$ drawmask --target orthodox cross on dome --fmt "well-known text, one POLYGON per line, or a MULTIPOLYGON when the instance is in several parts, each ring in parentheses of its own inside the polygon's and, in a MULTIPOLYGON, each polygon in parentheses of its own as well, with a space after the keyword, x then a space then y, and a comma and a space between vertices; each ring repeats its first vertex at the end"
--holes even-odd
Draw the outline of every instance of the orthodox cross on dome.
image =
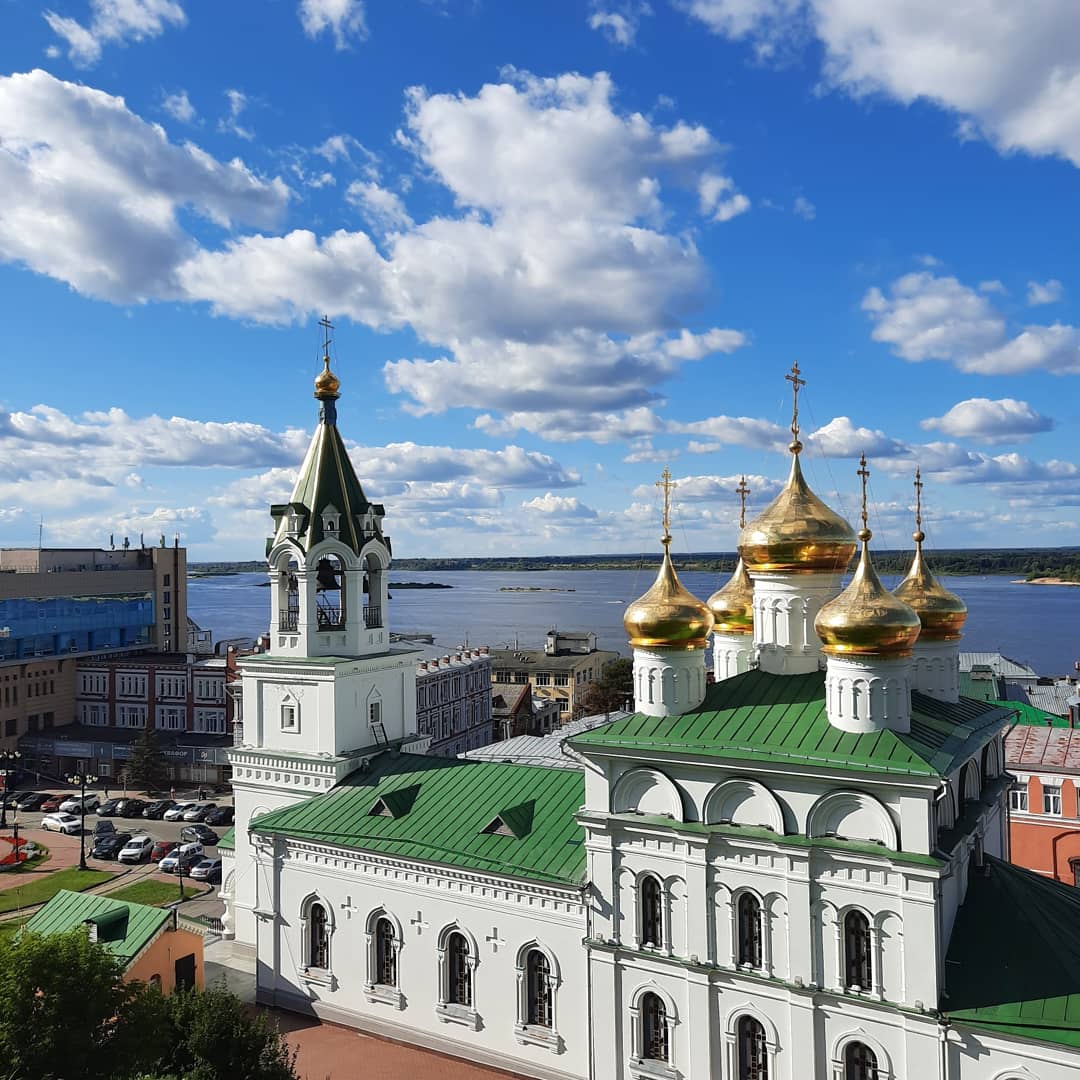
POLYGON ((671 478, 670 468, 666 466, 660 480, 654 485, 663 489, 664 495, 663 524, 664 534, 662 542, 666 544, 671 541, 670 524, 671 492, 678 486, 671 478))
POLYGON ((921 522, 921 493, 923 486, 921 479, 921 467, 917 466, 914 485, 916 496, 916 531, 913 537, 917 543, 921 543, 925 537, 922 531, 921 522))
POLYGON ((793 411, 791 429, 793 438, 792 451, 797 454, 802 447, 799 438, 800 428, 798 418, 798 397, 800 389, 806 385, 806 381, 800 377, 801 371, 797 361, 795 361, 789 374, 785 375, 785 380, 792 383, 793 393, 793 411))
POLYGON ((326 314, 318 323, 324 330, 324 340, 323 344, 324 350, 324 357, 328 358, 329 352, 329 346, 331 342, 331 331, 335 328, 326 314))
POLYGON ((740 482, 735 492, 740 496, 740 529, 745 528, 746 520, 746 503, 750 490, 747 484, 745 475, 740 477, 740 482))
POLYGON ((857 471, 857 475, 861 478, 862 491, 861 496, 861 511, 862 529, 859 534, 859 540, 867 541, 872 537, 868 528, 867 495, 867 484, 870 474, 864 452, 860 458, 860 467, 857 471))

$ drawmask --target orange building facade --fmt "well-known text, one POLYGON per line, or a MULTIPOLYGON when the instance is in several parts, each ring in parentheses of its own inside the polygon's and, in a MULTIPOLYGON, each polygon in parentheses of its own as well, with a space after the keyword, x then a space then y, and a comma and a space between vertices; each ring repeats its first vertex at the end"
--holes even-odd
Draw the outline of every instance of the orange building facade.
POLYGON ((129 965, 124 974, 124 981, 140 981, 157 986, 164 994, 170 994, 177 988, 191 988, 204 989, 203 939, 199 934, 179 927, 174 930, 169 924, 129 965))
POLYGON ((1007 767, 1017 780, 1010 794, 1010 859, 1014 863, 1069 884, 1080 885, 1080 818, 1077 786, 1080 781, 1080 728, 1042 727, 1019 724, 1009 733, 1006 740, 1007 767))

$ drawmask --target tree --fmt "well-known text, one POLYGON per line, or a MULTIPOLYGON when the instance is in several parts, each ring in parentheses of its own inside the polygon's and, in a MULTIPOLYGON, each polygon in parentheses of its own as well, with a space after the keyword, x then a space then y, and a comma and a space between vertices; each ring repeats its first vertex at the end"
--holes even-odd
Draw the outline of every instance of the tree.
POLYGON ((155 730, 148 726, 141 731, 134 745, 128 768, 128 772, 133 786, 149 793, 167 789, 170 783, 169 767, 160 748, 155 730))
POLYGON ((5 948, 0 956, 0 1060, 21 1080, 50 1080, 55 1077, 110 1080, 117 1075, 117 1063, 127 1060, 130 1031, 125 1014, 139 990, 122 982, 121 964, 102 946, 91 942, 85 930, 77 929, 65 934, 46 937, 24 933, 5 948))
POLYGON ((599 678, 590 683, 582 700, 581 708, 585 714, 605 713, 625 708, 628 702, 633 701, 633 665, 631 660, 620 657, 605 666, 599 678))

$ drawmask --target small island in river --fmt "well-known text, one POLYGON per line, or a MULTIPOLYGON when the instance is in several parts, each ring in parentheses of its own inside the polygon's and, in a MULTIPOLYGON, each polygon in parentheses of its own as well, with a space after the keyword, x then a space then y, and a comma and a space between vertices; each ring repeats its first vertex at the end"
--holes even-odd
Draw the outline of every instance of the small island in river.
POLYGON ((498 591, 505 592, 535 593, 539 592, 570 593, 576 592, 576 588, 558 587, 522 586, 502 586, 498 591))

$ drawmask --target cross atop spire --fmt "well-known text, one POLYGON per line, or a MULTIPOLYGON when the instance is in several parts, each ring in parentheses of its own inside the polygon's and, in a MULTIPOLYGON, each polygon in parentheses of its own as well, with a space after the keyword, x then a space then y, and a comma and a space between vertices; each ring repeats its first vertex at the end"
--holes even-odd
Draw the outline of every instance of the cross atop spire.
POLYGON ((665 545, 671 542, 670 525, 671 493, 678 485, 672 480, 669 467, 665 466, 660 480, 656 482, 656 486, 663 489, 664 494, 663 525, 664 533, 662 541, 665 545))
POLYGON ((857 471, 857 475, 861 478, 862 489, 861 502, 861 511, 862 529, 859 534, 859 539, 865 542, 871 538, 871 534, 868 528, 867 495, 867 484, 870 474, 864 452, 860 458, 860 467, 857 471))
POLYGON ((329 346, 331 342, 331 331, 335 328, 326 314, 318 323, 324 330, 324 340, 323 344, 324 352, 324 359, 329 366, 329 346))
POLYGON ((923 483, 921 479, 921 467, 917 466, 914 484, 916 496, 916 528, 913 538, 918 546, 925 538, 921 524, 921 492, 923 487, 923 483))
POLYGON ((799 440, 798 399, 800 389, 806 385, 806 381, 800 377, 801 371, 797 361, 795 361, 789 374, 785 375, 785 380, 791 382, 793 390, 793 411, 791 429, 793 440, 791 447, 792 452, 796 454, 801 451, 802 446, 799 440))
POLYGON ((740 529, 745 528, 746 520, 746 506, 747 496, 751 493, 747 484, 745 475, 740 477, 740 482, 735 492, 740 496, 740 529))

